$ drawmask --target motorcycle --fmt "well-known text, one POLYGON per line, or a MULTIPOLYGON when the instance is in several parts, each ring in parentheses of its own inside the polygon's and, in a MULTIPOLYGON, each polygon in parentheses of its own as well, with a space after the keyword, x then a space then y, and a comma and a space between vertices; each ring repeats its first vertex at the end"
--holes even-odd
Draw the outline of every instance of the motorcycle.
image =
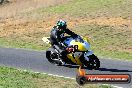
MULTIPOLYGON (((85 37, 79 36, 75 38, 70 37, 72 36, 67 36, 63 42, 63 44, 67 47, 66 49, 68 53, 67 54, 65 58, 66 58, 64 62, 68 64, 74 65, 78 65, 87 67, 89 69, 99 69, 100 65, 100 62, 98 58, 93 53, 90 49, 90 44, 89 39, 88 39, 85 37)), ((50 63, 52 63, 58 65, 62 65, 63 61, 62 60, 61 55, 59 51, 56 46, 56 44, 54 47, 54 45, 50 47, 46 52, 46 57, 50 63)), ((50 38, 46 37, 45 37, 41 39, 43 40, 43 41, 49 44, 50 42, 50 38)))

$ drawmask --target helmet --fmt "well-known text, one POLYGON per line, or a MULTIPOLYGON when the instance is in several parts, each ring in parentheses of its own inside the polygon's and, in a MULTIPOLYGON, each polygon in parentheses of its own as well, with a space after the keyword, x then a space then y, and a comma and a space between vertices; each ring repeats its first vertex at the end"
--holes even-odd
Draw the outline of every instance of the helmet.
POLYGON ((61 29, 66 29, 67 26, 66 21, 62 20, 60 20, 57 22, 57 26, 61 29))

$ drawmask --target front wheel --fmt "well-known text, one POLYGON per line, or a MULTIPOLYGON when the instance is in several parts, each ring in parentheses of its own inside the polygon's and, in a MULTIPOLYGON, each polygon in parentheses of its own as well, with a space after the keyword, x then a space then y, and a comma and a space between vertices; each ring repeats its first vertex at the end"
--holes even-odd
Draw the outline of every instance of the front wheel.
POLYGON ((89 69, 93 69, 98 70, 100 66, 100 62, 98 58, 93 54, 89 56, 88 55, 89 61, 84 60, 86 61, 84 61, 84 65, 88 67, 89 69))

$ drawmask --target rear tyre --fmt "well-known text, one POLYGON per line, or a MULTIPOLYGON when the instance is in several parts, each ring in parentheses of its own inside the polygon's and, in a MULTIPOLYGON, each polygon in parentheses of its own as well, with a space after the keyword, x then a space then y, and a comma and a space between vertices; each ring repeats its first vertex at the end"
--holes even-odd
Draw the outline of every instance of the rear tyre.
POLYGON ((84 61, 85 66, 86 66, 90 69, 98 70, 100 66, 100 62, 98 58, 93 54, 89 56, 88 55, 89 61, 84 60, 86 61, 84 61))

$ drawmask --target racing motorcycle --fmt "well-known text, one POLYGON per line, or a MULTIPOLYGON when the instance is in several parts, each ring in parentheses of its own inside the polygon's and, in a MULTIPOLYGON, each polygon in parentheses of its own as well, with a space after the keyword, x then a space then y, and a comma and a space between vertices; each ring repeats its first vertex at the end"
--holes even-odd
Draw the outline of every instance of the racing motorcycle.
MULTIPOLYGON (((66 49, 68 53, 67 54, 65 58, 67 58, 64 61, 66 63, 72 65, 78 65, 87 67, 89 69, 99 69, 100 65, 100 62, 98 58, 93 53, 90 49, 90 44, 89 39, 85 37, 79 36, 75 38, 70 37, 72 36, 67 36, 63 42, 63 44, 67 47, 66 49)), ((61 55, 59 51, 56 46, 55 47, 54 45, 50 47, 46 52, 46 57, 50 63, 52 63, 58 65, 62 65, 63 61, 62 61, 61 55)), ((45 37, 41 39, 43 40, 43 41, 47 43, 50 43, 50 38, 45 37)))

